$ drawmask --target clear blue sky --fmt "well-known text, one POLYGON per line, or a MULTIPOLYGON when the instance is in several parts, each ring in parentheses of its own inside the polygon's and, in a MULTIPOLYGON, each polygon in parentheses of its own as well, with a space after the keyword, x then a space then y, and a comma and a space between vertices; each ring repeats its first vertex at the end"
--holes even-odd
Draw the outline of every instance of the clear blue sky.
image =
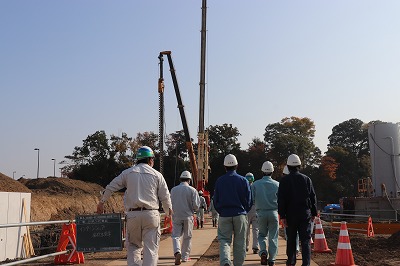
MULTIPOLYGON (((147 0, 113 1, 91 0, 84 1, 48 0, 33 1, 1 0, 0 5, 0 87, 1 91, 0 118, 0 172, 9 176, 36 177, 37 153, 33 148, 40 148, 40 178, 53 175, 53 157, 58 162, 71 153, 75 146, 81 146, 84 139, 98 130, 104 130, 109 135, 120 135, 122 131, 134 138, 138 132, 153 131, 158 133, 158 55, 160 51, 171 49, 192 138, 197 139, 199 96, 201 0, 147 0)), ((207 87, 205 125, 219 125, 231 122, 242 134, 239 140, 245 149, 253 137, 262 138, 266 126, 288 116, 307 117, 314 121, 316 128, 315 144, 324 152, 332 129, 336 125, 353 117, 366 122, 377 120, 399 123, 400 75, 400 1, 391 0, 379 1, 358 0, 316 1, 208 0, 207 33, 207 87)), ((182 129, 175 96, 169 74, 166 68, 166 133, 182 129)), ((61 166, 56 163, 57 177, 61 166)))

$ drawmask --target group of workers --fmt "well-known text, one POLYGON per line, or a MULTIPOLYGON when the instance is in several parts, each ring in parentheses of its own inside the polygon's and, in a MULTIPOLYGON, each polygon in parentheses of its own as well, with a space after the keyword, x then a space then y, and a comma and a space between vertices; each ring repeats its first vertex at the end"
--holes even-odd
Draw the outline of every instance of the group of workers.
POLYGON ((250 223, 252 225, 253 237, 252 249, 254 254, 259 254, 261 265, 274 266, 278 250, 278 231, 280 222, 285 228, 287 239, 287 258, 286 265, 296 265, 296 236, 300 240, 302 252, 302 266, 309 266, 311 259, 310 241, 312 228, 311 224, 317 214, 316 197, 311 179, 300 172, 301 162, 300 158, 295 153, 289 156, 286 165, 288 172, 279 182, 271 178, 274 168, 273 164, 269 161, 264 162, 261 168, 263 175, 261 179, 255 181, 254 174, 248 173, 245 177, 237 174, 238 161, 233 154, 226 155, 224 159, 224 165, 226 173, 217 179, 213 196, 208 209, 202 191, 198 191, 190 185, 192 178, 189 171, 183 171, 180 177, 180 183, 169 191, 163 175, 153 168, 154 164, 154 153, 151 148, 144 146, 139 148, 136 156, 137 162, 133 167, 125 170, 107 185, 97 207, 97 212, 101 214, 104 210, 104 203, 110 198, 112 193, 126 187, 124 202, 126 213, 126 232, 127 261, 129 266, 137 265, 150 266, 157 266, 160 237, 160 215, 158 211, 160 201, 166 214, 171 217, 173 226, 171 235, 176 266, 190 260, 192 232, 195 222, 194 213, 197 213, 197 228, 204 226, 204 214, 207 210, 211 212, 213 227, 217 227, 219 245, 220 265, 224 266, 233 265, 237 266, 243 265, 249 246, 250 223), (231 262, 231 244, 233 248, 233 259, 231 262))

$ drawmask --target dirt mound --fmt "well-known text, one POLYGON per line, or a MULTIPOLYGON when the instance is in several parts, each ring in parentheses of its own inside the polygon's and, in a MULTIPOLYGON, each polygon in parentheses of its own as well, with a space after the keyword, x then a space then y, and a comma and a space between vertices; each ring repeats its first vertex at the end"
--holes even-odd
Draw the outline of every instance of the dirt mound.
POLYGON ((86 194, 99 195, 100 191, 104 189, 98 184, 84 182, 79 180, 75 180, 66 178, 58 178, 48 177, 50 178, 29 179, 23 180, 26 187, 35 192, 39 191, 48 194, 58 195, 59 194, 69 195, 86 194))
MULTIPOLYGON (((31 193, 31 221, 68 220, 74 219, 76 215, 89 214, 93 214, 96 210, 97 204, 100 197, 100 192, 104 188, 97 184, 65 178, 55 178, 51 177, 47 178, 29 179, 22 178, 17 181, 0 173, 0 191, 9 192, 24 192, 31 193)), ((123 204, 123 193, 115 193, 107 203, 105 207, 106 212, 114 212, 119 213, 124 211, 123 204)))
POLYGON ((26 192, 28 193, 33 192, 23 184, 1 173, 0 174, 0 191, 7 192, 26 192))

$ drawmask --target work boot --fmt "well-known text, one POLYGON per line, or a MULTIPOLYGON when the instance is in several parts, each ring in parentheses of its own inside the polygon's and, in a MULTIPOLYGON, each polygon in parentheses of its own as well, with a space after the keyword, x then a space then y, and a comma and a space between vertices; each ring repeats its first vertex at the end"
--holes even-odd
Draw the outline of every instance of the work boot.
POLYGON ((211 226, 215 227, 215 222, 216 221, 212 220, 212 224, 214 224, 211 226))
POLYGON ((175 258, 175 265, 180 265, 181 263, 181 253, 179 252, 177 252, 174 254, 175 258))
POLYGON ((268 261, 266 253, 262 253, 261 256, 261 265, 268 265, 268 261))
POLYGON ((200 223, 198 218, 197 221, 197 229, 199 229, 200 223))
POLYGON ((268 266, 275 266, 275 263, 270 261, 268 262, 268 266))
POLYGON ((203 221, 201 221, 200 224, 201 224, 201 228, 203 228, 203 221))

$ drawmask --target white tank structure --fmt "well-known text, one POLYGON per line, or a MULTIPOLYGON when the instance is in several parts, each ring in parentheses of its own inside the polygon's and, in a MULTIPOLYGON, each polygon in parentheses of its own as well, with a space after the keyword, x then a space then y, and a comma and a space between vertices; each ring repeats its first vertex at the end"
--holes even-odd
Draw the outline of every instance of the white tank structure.
POLYGON ((372 166, 372 184, 375 192, 375 196, 394 198, 400 198, 400 123, 376 123, 369 126, 368 130, 369 140, 369 144, 372 166))

